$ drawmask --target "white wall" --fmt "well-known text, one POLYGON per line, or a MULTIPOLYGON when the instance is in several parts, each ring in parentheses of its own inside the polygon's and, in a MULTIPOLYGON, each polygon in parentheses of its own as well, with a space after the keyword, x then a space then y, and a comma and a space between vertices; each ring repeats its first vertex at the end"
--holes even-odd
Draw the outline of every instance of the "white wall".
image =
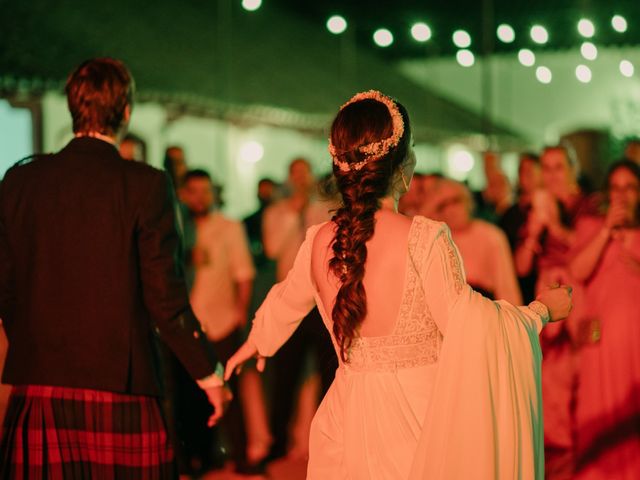
MULTIPOLYGON (((327 140, 293 130, 260 125, 235 125, 215 119, 187 116, 167 120, 167 112, 163 106, 153 103, 137 103, 133 110, 129 131, 143 138, 147 144, 147 159, 152 166, 161 167, 165 148, 170 145, 178 145, 184 148, 189 166, 208 170, 216 182, 224 185, 225 212, 235 218, 242 218, 258 207, 255 195, 257 183, 261 177, 269 177, 279 182, 285 181, 289 162, 300 155, 310 161, 316 174, 320 176, 330 171, 331 160, 327 152, 327 140), (263 157, 255 163, 242 159, 241 148, 248 142, 259 142, 263 148, 263 157)), ((72 137, 71 122, 64 96, 50 91, 42 98, 43 122, 42 129, 44 152, 59 151, 72 137)), ((416 144, 417 171, 453 173, 449 167, 448 156, 451 145, 446 143, 441 145, 416 144)), ((20 147, 15 140, 18 136, 14 133, 6 134, 13 141, 12 151, 2 144, 0 159, 8 158, 13 162, 31 152, 30 117, 28 123, 28 146, 20 147), (27 152, 23 155, 14 153, 16 149, 27 152)), ((482 188, 484 180, 479 152, 472 152, 476 161, 472 171, 459 178, 467 178, 473 188, 482 188)), ((22 130, 26 128, 25 119, 21 119, 22 130)), ((0 102, 0 122, 3 117, 0 102)), ((12 125, 17 128, 18 123, 13 121, 12 125)), ((0 162, 0 175, 3 170, 0 162)))
MULTIPOLYGON (((133 110, 129 131, 143 138, 147 143, 147 156, 149 163, 157 167, 161 166, 165 147, 172 145, 183 146, 190 167, 207 169, 216 181, 224 186, 225 210, 231 217, 242 218, 258 207, 255 195, 257 183, 261 177, 270 177, 279 182, 285 181, 289 162, 299 156, 309 159, 317 176, 327 173, 331 167, 326 138, 313 136, 298 131, 261 125, 235 125, 214 119, 184 116, 168 121, 166 111, 161 105, 152 103, 137 103, 133 110), (260 143, 263 148, 263 157, 255 163, 243 160, 240 154, 242 146, 251 141, 260 143)), ((67 110, 65 98, 58 93, 47 93, 43 98, 43 149, 48 152, 58 150, 72 138, 70 117, 67 110)), ((442 171, 445 164, 444 150, 438 146, 418 144, 416 150, 419 171, 442 171)))

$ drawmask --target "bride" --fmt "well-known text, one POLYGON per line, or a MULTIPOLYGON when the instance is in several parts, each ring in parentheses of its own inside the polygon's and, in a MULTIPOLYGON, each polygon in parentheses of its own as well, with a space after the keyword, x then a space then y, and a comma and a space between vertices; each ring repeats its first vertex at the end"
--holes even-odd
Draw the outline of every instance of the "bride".
POLYGON ((302 318, 317 304, 340 360, 335 380, 316 413, 310 433, 309 479, 542 479, 543 473, 542 419, 540 388, 540 351, 537 334, 548 321, 564 318, 571 308, 570 287, 548 289, 527 307, 517 307, 503 301, 491 302, 467 286, 462 265, 447 225, 422 217, 407 218, 397 212, 398 197, 408 190, 415 164, 408 113, 401 104, 377 91, 357 94, 341 108, 332 125, 329 148, 333 161, 333 171, 342 202, 331 221, 310 228, 286 279, 273 287, 255 317, 249 339, 227 363, 226 379, 246 360, 257 356, 259 368, 264 368, 265 357, 273 355, 294 332, 302 318))

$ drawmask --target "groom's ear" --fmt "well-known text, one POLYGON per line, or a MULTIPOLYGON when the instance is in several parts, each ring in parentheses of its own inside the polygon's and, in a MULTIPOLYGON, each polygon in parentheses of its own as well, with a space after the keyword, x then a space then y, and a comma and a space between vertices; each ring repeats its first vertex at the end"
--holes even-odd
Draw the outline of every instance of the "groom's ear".
POLYGON ((126 125, 128 125, 130 120, 131 114, 131 105, 129 104, 128 103, 125 107, 123 119, 123 123, 126 125))

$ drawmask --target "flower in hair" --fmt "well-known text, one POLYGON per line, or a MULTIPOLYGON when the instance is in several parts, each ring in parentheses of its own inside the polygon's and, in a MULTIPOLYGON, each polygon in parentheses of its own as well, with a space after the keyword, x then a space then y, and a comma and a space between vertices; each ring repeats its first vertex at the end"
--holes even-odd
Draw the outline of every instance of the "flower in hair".
POLYGON ((393 132, 391 136, 382 140, 357 147, 358 151, 366 156, 361 162, 351 163, 341 161, 338 157, 346 152, 339 152, 332 143, 330 138, 328 149, 333 159, 333 163, 343 172, 348 172, 353 170, 358 171, 364 167, 369 161, 380 158, 386 155, 390 150, 398 145, 404 133, 404 123, 401 112, 394 100, 387 96, 376 90, 371 90, 359 93, 354 96, 339 109, 341 110, 351 104, 367 99, 371 99, 382 103, 388 108, 392 121, 393 132))

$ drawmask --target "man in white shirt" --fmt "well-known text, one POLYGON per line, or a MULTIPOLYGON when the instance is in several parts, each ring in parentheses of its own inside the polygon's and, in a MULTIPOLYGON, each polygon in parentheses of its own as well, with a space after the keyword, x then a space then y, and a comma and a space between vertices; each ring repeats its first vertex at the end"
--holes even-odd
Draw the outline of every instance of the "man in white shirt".
MULTIPOLYGON (((297 330, 289 340, 280 350, 273 360, 274 377, 271 426, 274 440, 270 455, 272 459, 284 456, 289 450, 289 425, 295 405, 295 396, 302 377, 306 359, 310 352, 314 353, 317 368, 321 378, 321 394, 324 395, 333 381, 337 362, 329 334, 324 327, 318 310, 314 309, 303 321, 297 330)), ((302 158, 297 158, 290 163, 287 183, 291 192, 288 197, 275 203, 266 209, 263 221, 263 242, 266 256, 276 261, 276 273, 277 281, 283 281, 293 264, 298 251, 304 240, 307 229, 313 225, 330 220, 332 204, 315 199, 316 185, 309 162, 302 158)), ((299 456, 304 456, 308 446, 297 444, 293 447, 299 456)), ((309 435, 303 434, 296 436, 307 439, 309 435)), ((304 425, 299 430, 308 430, 308 426, 304 425)))
MULTIPOLYGON (((192 307, 197 314, 204 333, 223 363, 229 358, 242 342, 241 329, 245 326, 255 271, 243 225, 239 222, 229 218, 214 208, 218 201, 210 176, 205 170, 190 170, 183 179, 182 196, 196 225, 196 236, 192 254, 192 264, 195 270, 195 276, 190 295, 192 307)), ((255 473, 255 467, 246 462, 246 432, 240 402, 237 398, 230 406, 228 419, 225 424, 230 441, 231 453, 239 473, 255 473)), ((237 392, 237 385, 232 383, 233 392, 237 392)))

